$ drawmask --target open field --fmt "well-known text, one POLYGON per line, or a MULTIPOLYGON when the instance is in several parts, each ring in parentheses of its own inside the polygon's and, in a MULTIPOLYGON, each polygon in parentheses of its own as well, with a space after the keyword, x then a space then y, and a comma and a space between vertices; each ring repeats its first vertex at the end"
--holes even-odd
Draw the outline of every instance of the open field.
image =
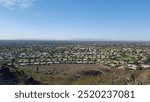
POLYGON ((102 65, 94 64, 56 64, 52 65, 44 65, 38 66, 39 70, 37 73, 37 66, 23 66, 19 68, 21 68, 29 75, 33 76, 33 78, 39 81, 43 84, 67 85, 108 85, 125 85, 129 84, 133 85, 138 84, 150 84, 150 70, 133 70, 115 69, 110 68, 102 65))
POLYGON ((83 70, 96 69, 108 68, 110 68, 99 64, 53 64, 49 65, 35 65, 23 66, 19 66, 19 68, 27 69, 25 68, 29 69, 33 69, 31 70, 36 71, 38 66, 40 72, 46 72, 54 69, 55 70, 59 70, 57 71, 61 70, 59 71, 64 70, 70 70, 74 71, 77 70, 75 71, 79 70, 83 70))

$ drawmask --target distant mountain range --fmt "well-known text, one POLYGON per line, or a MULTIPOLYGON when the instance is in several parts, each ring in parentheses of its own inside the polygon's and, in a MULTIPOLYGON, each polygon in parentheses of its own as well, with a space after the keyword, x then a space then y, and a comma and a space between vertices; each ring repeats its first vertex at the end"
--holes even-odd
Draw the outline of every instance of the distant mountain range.
POLYGON ((107 39, 103 39, 91 38, 72 38, 70 39, 66 39, 64 40, 75 41, 111 41, 113 40, 107 39))

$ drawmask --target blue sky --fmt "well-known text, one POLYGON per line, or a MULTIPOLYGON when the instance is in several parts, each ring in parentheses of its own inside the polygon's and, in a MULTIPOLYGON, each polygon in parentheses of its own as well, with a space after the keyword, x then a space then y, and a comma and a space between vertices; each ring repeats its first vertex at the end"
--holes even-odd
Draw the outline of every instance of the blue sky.
POLYGON ((0 0, 0 39, 47 39, 45 40, 52 39, 59 39, 57 40, 70 39, 79 38, 84 39, 91 38, 113 40, 150 40, 150 0, 0 0))

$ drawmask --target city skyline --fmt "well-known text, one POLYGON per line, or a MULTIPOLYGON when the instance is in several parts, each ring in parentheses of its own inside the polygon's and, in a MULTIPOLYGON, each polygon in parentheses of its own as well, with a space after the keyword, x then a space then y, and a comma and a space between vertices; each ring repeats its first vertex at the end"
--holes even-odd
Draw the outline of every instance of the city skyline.
POLYGON ((77 39, 84 40, 82 39, 109 40, 119 40, 140 41, 150 41, 150 19, 149 21, 150 15, 149 11, 150 9, 150 1, 146 0, 85 0, 50 0, 46 1, 42 0, 0 0, 0 39, 3 40, 16 40, 20 39, 39 40, 72 40, 77 39))

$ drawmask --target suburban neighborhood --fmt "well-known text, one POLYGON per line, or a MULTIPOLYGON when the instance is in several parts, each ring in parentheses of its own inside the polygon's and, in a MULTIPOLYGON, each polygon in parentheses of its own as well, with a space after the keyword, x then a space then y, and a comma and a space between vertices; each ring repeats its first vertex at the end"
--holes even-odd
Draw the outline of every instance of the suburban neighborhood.
POLYGON ((128 46, 124 45, 109 45, 105 46, 105 42, 104 45, 94 44, 92 41, 91 43, 88 47, 86 44, 70 44, 66 46, 62 44, 60 44, 53 46, 47 44, 43 45, 39 44, 28 44, 23 46, 19 45, 15 45, 15 47, 7 46, 1 46, 0 53, 0 62, 8 61, 10 65, 11 64, 13 59, 14 65, 19 66, 39 65, 61 64, 102 64, 109 67, 114 68, 126 69, 135 70, 141 69, 142 70, 150 69, 150 55, 150 48, 142 46, 142 44, 140 45, 141 46, 132 44, 128 46))

